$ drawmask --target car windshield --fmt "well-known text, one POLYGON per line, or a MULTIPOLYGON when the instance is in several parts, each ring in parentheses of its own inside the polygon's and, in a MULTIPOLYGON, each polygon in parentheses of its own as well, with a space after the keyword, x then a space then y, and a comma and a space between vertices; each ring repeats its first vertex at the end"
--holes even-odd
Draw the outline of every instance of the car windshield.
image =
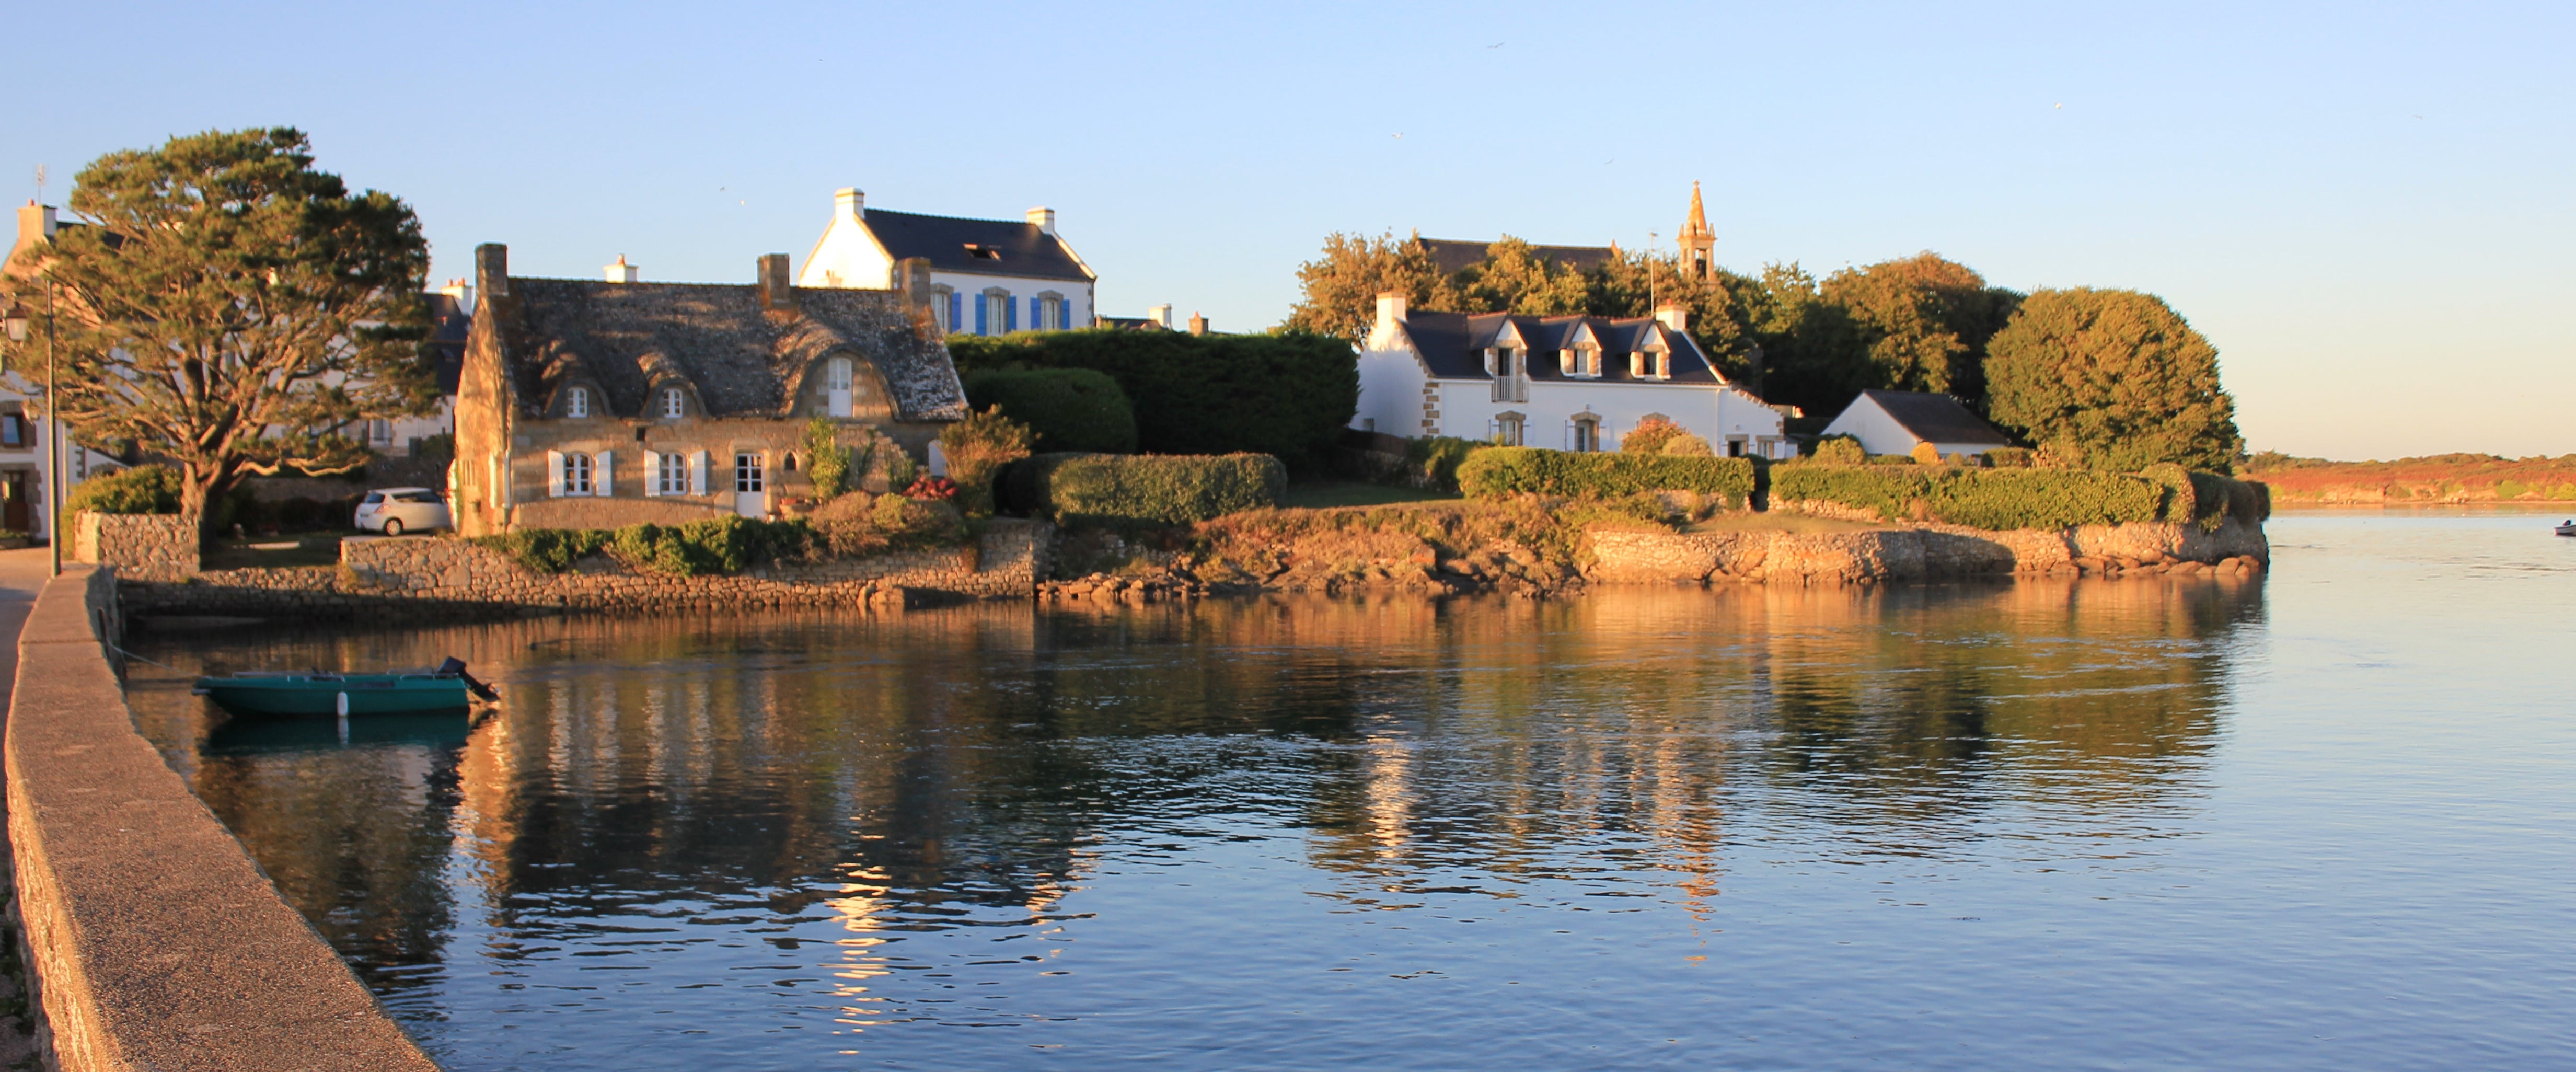
POLYGON ((382 492, 370 492, 364 498, 363 503, 369 505, 381 504, 385 498, 382 492))

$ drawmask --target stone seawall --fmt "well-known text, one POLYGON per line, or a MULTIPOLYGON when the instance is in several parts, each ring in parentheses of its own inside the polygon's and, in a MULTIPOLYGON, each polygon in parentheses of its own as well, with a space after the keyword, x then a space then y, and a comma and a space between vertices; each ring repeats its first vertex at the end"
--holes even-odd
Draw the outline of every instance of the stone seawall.
POLYGON ((1836 533, 1765 531, 1667 533, 1598 529, 1588 533, 1594 558, 1584 575, 1592 583, 1712 583, 1732 580, 1802 584, 1868 583, 2014 574, 2120 574, 2142 572, 2251 571, 2269 563, 2268 543, 2260 528, 2227 519, 2216 532, 2174 523, 2137 523, 2052 530, 1991 531, 1941 525, 1836 533))
POLYGON ((21 916, 57 1068, 79 1072, 163 1070, 436 1070, 322 939, 278 893, 235 839, 135 728, 101 641, 114 636, 115 585, 110 571, 73 567, 47 585, 25 624, 6 735, 7 802, 21 916))
POLYGON ((533 613, 573 612, 642 615, 681 612, 806 608, 895 609, 941 599, 1030 598, 1044 567, 1051 530, 1041 523, 999 519, 974 547, 764 567, 733 576, 676 577, 632 568, 601 556, 585 560, 564 574, 536 574, 502 554, 460 539, 432 537, 353 538, 343 542, 340 569, 247 569, 204 572, 183 583, 129 583, 124 586, 125 608, 132 614, 292 616, 312 620, 342 620, 394 612, 409 618, 491 618, 533 613))

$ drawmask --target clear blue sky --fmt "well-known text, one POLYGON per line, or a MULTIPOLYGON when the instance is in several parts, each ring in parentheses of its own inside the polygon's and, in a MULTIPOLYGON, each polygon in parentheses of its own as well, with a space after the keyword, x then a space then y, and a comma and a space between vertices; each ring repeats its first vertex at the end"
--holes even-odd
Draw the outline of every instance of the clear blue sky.
POLYGON ((2515 455, 2575 452, 2576 324, 2568 315, 2576 226, 2576 6, 1893 5, 1289 4, 1267 11, 1212 5, 230 5, 97 3, 58 24, 19 19, 0 193, 31 197, 34 164, 52 165, 51 202, 95 155, 210 128, 295 124, 313 135, 322 167, 406 198, 423 217, 440 277, 464 275, 476 242, 508 242, 515 272, 587 277, 621 253, 655 279, 748 281, 759 253, 806 254, 827 219, 832 189, 858 184, 875 207, 1006 218, 1043 203, 1100 276, 1103 311, 1130 316, 1163 301, 1237 331, 1277 323, 1295 298, 1294 270, 1332 230, 1633 245, 1675 230, 1692 180, 1703 181, 1721 261, 1740 269, 1795 259, 1818 273, 1930 248, 2011 287, 2114 285, 2162 294, 2215 342, 2253 446, 2351 459, 2470 449, 2515 455))

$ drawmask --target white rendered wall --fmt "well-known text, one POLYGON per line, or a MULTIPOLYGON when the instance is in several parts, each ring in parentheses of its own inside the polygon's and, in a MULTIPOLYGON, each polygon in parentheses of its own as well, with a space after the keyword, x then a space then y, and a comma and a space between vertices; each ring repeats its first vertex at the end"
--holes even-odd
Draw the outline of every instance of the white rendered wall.
POLYGON ((1411 351, 1369 350, 1359 354, 1360 396, 1351 426, 1412 439, 1428 434, 1423 427, 1423 387, 1428 377, 1411 351))
POLYGON ((1518 412, 1525 416, 1525 446, 1565 450, 1572 445, 1571 426, 1578 416, 1588 414, 1599 418, 1602 448, 1615 450, 1620 440, 1650 414, 1659 414, 1710 443, 1716 452, 1724 455, 1729 436, 1744 437, 1748 454, 1762 453, 1764 445, 1782 440, 1783 417, 1775 410, 1729 388, 1702 385, 1530 382, 1527 402, 1492 402, 1491 381, 1441 381, 1442 413, 1437 434, 1475 439, 1490 435, 1501 412, 1518 412))
MULTIPOLYGON (((940 317, 946 317, 946 298, 937 288, 946 287, 963 296, 959 306, 959 321, 947 327, 951 334, 975 334, 975 301, 979 300, 987 289, 998 287, 1009 293, 1015 305, 1017 330, 1031 330, 1029 298, 1051 291, 1061 296, 1071 308, 1071 326, 1076 329, 1092 327, 1094 312, 1093 285, 1085 281, 942 272, 934 270, 931 279, 940 317)), ((1006 333, 1003 324, 989 325, 987 334, 998 335, 1006 333)), ((1044 327, 1053 331, 1057 325, 1049 324, 1044 327)))
MULTIPOLYGON (((1823 435, 1851 435, 1858 439, 1867 453, 1890 455, 1910 454, 1922 440, 1906 429, 1872 399, 1865 395, 1858 398, 1824 430, 1823 435)), ((1982 444, 1969 447, 1952 445, 1939 447, 1943 454, 1958 453, 1980 454, 1992 445, 1982 444)))
POLYGON ((796 285, 815 288, 856 289, 891 289, 892 259, 855 214, 843 212, 836 214, 799 273, 796 285))

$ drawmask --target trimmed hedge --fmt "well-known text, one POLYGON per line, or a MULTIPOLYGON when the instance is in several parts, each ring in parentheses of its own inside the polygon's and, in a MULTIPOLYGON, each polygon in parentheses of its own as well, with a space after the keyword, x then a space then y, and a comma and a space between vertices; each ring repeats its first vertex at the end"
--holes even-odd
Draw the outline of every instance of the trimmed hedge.
POLYGON ((1137 413, 1151 415, 1138 426, 1137 449, 1163 455, 1215 455, 1239 452, 1267 453, 1302 466, 1320 465, 1355 412, 1358 393, 1357 367, 1349 341, 1294 330, 1274 335, 1196 336, 1173 331, 1095 329, 1025 333, 1001 337, 951 335, 946 344, 962 375, 1014 368, 1089 368, 1115 380, 1137 413))
POLYGON ((473 538, 471 542, 502 552, 527 569, 543 573, 562 573, 582 557, 608 551, 640 568, 682 577, 737 573, 757 562, 806 557, 812 552, 813 532, 804 521, 767 521, 727 515, 675 526, 644 523, 615 530, 523 529, 499 535, 473 538))
POLYGON ((1490 498, 1529 493, 1578 498, 1616 498, 1643 492, 1666 490, 1690 491, 1719 497, 1730 507, 1742 507, 1757 487, 1757 469, 1750 458, 1616 452, 1572 452, 1523 447, 1497 447, 1474 452, 1458 468, 1459 487, 1469 497, 1490 498))
POLYGON ((2068 470, 1991 470, 1917 466, 1833 466, 1808 463, 1774 466, 1770 474, 1771 501, 1826 501, 1875 510, 1883 520, 1922 519, 1986 529, 2057 529, 2079 525, 2163 520, 2171 491, 2145 476, 2068 470))
POLYGON ((963 378, 970 407, 979 410, 997 406, 1002 414, 1029 426, 1035 433, 1034 450, 1049 452, 1133 453, 1138 445, 1138 425, 1127 395, 1108 374, 1085 368, 1025 368, 976 371, 963 378))
POLYGON ((1246 510, 1275 506, 1286 485, 1286 467, 1274 456, 1244 453, 1212 456, 1074 454, 1043 454, 1013 466, 1006 479, 1005 503, 1062 524, 1125 525, 1183 524, 1246 510))

